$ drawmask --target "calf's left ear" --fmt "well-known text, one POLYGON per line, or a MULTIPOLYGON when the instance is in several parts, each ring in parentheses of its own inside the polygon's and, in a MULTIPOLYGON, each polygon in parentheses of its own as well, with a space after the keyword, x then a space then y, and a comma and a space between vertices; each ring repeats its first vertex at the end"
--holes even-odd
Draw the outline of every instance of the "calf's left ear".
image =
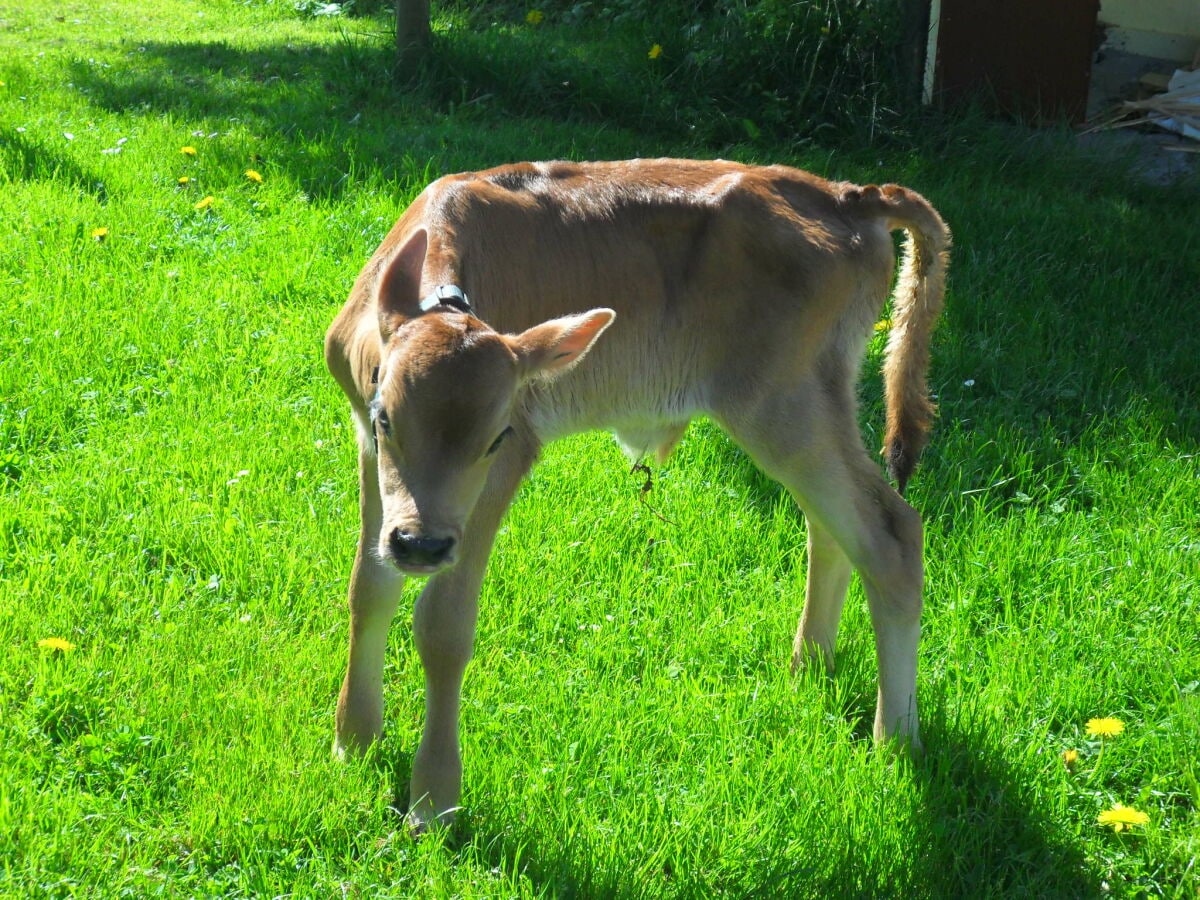
POLYGON ((522 378, 551 377, 565 371, 580 361, 615 318, 615 312, 605 307, 580 314, 554 319, 533 327, 518 335, 507 339, 518 358, 522 378))

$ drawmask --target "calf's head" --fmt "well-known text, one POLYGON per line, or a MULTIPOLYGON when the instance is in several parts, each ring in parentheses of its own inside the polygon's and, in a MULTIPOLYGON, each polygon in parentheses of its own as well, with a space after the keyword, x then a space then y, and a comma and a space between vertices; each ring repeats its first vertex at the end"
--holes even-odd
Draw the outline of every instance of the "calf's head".
POLYGON ((427 575, 453 564, 468 520, 485 486, 489 470, 520 423, 513 418, 522 386, 533 379, 554 377, 578 363, 616 316, 612 310, 601 309, 547 321, 516 335, 499 334, 473 315, 454 306, 436 306, 417 315, 427 242, 423 229, 405 243, 380 282, 379 307, 383 338, 376 396, 369 407, 376 450, 383 517, 377 553, 408 574, 427 575))

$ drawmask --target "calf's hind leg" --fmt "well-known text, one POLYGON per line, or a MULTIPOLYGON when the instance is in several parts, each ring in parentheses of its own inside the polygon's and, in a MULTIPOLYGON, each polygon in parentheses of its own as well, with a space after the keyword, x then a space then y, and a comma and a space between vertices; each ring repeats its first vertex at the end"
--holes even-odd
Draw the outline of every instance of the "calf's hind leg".
POLYGON ((833 673, 837 633, 852 571, 851 563, 831 533, 814 518, 806 516, 807 528, 807 563, 805 604, 793 646, 792 669, 794 673, 811 662, 823 664, 827 672, 833 673))
POLYGON ((777 395, 754 409, 723 420, 729 431, 765 471, 787 486, 810 522, 810 568, 805 611, 796 643, 802 657, 817 647, 829 664, 849 571, 847 563, 860 573, 868 599, 879 669, 878 701, 874 729, 875 739, 895 738, 920 748, 916 698, 916 677, 923 581, 922 528, 919 516, 892 488, 861 445, 852 403, 821 402, 813 389, 790 396, 777 395))

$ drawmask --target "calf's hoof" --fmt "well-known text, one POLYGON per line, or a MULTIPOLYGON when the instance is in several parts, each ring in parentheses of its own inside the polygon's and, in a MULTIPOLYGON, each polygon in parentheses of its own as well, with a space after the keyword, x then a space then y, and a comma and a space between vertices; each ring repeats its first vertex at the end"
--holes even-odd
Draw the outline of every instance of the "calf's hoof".
POLYGON ((416 838, 446 830, 453 826, 458 811, 457 807, 446 810, 440 813, 435 813, 432 805, 427 802, 417 804, 404 815, 404 827, 409 835, 416 838))
POLYGON ((793 676, 808 671, 823 673, 831 677, 834 673, 834 657, 832 652, 817 642, 811 641, 797 641, 794 646, 790 667, 793 676))

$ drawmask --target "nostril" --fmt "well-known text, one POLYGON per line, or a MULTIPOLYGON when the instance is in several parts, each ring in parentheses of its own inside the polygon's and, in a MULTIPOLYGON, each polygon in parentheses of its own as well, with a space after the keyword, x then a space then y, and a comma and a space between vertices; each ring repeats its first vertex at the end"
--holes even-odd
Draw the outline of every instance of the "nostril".
POLYGON ((439 538, 435 539, 425 539, 426 543, 425 552, 429 554, 431 562, 442 562, 448 557, 455 543, 452 538, 439 538))
POLYGON ((397 528, 392 531, 389 537, 390 548, 395 556, 401 556, 407 553, 410 549, 413 536, 408 533, 397 528))
POLYGON ((444 562, 449 556, 456 541, 451 537, 435 538, 415 535, 397 528, 393 530, 389 538, 389 544, 392 555, 398 563, 412 565, 435 565, 444 562))

